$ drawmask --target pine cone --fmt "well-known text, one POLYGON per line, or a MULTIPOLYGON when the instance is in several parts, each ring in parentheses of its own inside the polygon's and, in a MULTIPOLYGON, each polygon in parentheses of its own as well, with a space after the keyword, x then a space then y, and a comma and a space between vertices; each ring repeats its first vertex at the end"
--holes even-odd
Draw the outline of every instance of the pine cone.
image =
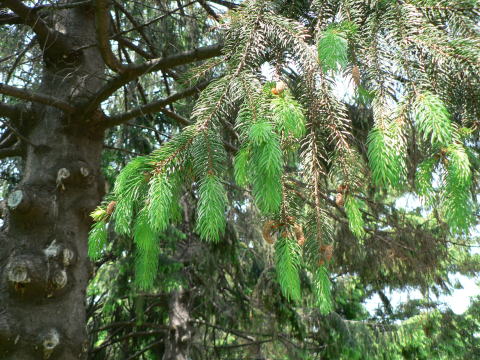
POLYGON ((274 239, 272 236, 272 231, 275 227, 275 221, 271 220, 269 220, 265 222, 263 226, 262 233, 264 239, 267 243, 272 244, 274 243, 274 239))
POLYGON ((303 230, 301 225, 295 223, 293 226, 294 233, 297 240, 297 242, 299 246, 303 246, 305 242, 305 238, 303 230))
POLYGON ((343 194, 341 193, 337 193, 336 196, 335 201, 336 205, 341 207, 344 206, 345 201, 344 198, 343 194))
POLYGON ((352 78, 354 82, 357 87, 360 85, 360 76, 359 67, 356 65, 354 65, 352 69, 352 74, 351 72, 352 78))
POLYGON ((109 214, 109 216, 114 212, 116 205, 116 201, 112 201, 107 205, 106 212, 108 216, 109 214))
POLYGON ((328 262, 332 259, 333 255, 333 245, 331 244, 327 245, 325 245, 324 252, 324 256, 327 262, 328 262))
POLYGON ((286 89, 287 85, 282 81, 278 81, 276 84, 275 88, 274 88, 271 90, 272 94, 277 95, 279 95, 286 89))

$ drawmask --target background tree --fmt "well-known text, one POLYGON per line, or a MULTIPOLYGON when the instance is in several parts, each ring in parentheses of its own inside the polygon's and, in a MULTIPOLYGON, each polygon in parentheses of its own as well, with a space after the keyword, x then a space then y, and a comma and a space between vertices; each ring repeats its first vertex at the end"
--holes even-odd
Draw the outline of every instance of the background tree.
POLYGON ((476 1, 449 2, 411 1, 246 1, 239 5, 223 1, 72 2, 44 3, 3 0, 2 35, 5 39, 1 93, 7 96, 0 108, 4 126, 1 145, 3 157, 22 156, 2 165, 7 184, 11 184, 2 236, 2 281, 0 321, 0 351, 5 359, 70 358, 216 358, 416 358, 436 356, 471 356, 478 348, 475 337, 456 338, 445 331, 479 327, 474 303, 470 313, 457 318, 448 312, 418 313, 429 304, 418 304, 402 314, 391 308, 383 294, 384 311, 371 319, 360 304, 366 297, 389 288, 418 287, 427 292, 447 290, 450 272, 475 272, 479 261, 467 251, 476 240, 467 234, 476 223, 477 130, 479 89, 478 5, 476 1), (89 345, 85 340, 84 293, 89 276, 86 242, 91 212, 106 192, 102 206, 94 210, 89 249, 95 276, 88 293, 89 345), (336 96, 335 80, 350 79, 353 90, 343 98, 336 96), (416 209, 401 207, 396 200, 417 193, 416 209), (102 170, 113 189, 105 191, 102 170), (203 90, 196 101, 182 100, 203 90), (192 70, 191 63, 208 60, 192 70), (272 70, 271 80, 261 68, 272 70), (22 48, 12 56, 13 46, 22 48))

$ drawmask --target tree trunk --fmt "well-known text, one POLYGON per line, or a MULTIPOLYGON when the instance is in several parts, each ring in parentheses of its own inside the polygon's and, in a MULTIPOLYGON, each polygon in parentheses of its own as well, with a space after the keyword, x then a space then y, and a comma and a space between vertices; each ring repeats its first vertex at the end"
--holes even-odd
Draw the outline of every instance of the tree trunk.
MULTIPOLYGON (((23 128, 28 139, 23 178, 17 189, 10 194, 7 201, 8 213, 0 239, 0 359, 7 360, 57 359, 68 360, 86 359, 85 298, 90 266, 87 258, 87 239, 90 226, 89 214, 99 202, 103 193, 104 184, 100 172, 100 164, 103 141, 103 131, 95 130, 88 120, 75 114, 67 115, 62 111, 51 106, 33 105, 34 115, 23 128)), ((43 71, 39 92, 57 98, 75 105, 99 89, 103 82, 104 64, 96 46, 90 46, 69 56, 53 57, 49 55, 44 56, 43 71)), ((96 43, 94 12, 86 6, 61 11, 55 18, 55 29, 65 34, 75 48, 96 43)))
POLYGON ((162 360, 185 360, 189 359, 188 355, 192 338, 192 331, 189 322, 190 322, 189 299, 188 292, 184 290, 177 290, 172 293, 169 308, 169 331, 165 340, 165 351, 162 360))

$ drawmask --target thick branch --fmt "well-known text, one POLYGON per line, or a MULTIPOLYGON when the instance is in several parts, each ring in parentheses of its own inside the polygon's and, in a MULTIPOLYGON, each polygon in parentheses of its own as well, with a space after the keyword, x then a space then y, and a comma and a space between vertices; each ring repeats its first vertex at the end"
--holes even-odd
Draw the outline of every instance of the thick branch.
POLYGON ((49 105, 70 113, 74 112, 75 108, 68 103, 64 101, 50 96, 37 93, 33 92, 29 90, 17 88, 4 84, 0 83, 0 94, 4 94, 10 96, 22 99, 49 105))
POLYGON ((212 45, 161 58, 153 59, 140 64, 129 66, 123 73, 118 75, 105 84, 102 88, 85 107, 85 113, 88 114, 96 110, 99 106, 101 102, 105 100, 115 92, 119 88, 133 80, 147 73, 162 70, 166 70, 174 67, 191 63, 197 61, 208 59, 217 56, 221 54, 222 45, 212 45))
POLYGON ((6 103, 0 103, 0 117, 5 117, 11 119, 12 119, 16 118, 20 116, 22 110, 20 106, 16 105, 4 104, 6 103))
POLYGON ((135 117, 157 112, 161 111, 166 106, 176 101, 192 95, 204 89, 208 84, 208 82, 204 82, 189 88, 181 92, 178 92, 166 98, 155 101, 139 107, 133 109, 127 112, 117 115, 111 116, 107 122, 105 123, 106 127, 110 127, 118 125, 135 117))
POLYGON ((109 38, 109 28, 110 20, 108 8, 109 6, 109 0, 95 0, 95 18, 97 38, 98 43, 101 54, 104 61, 109 68, 116 72, 124 72, 125 67, 115 55, 112 50, 110 45, 109 38))
POLYGON ((41 17, 38 16, 34 8, 27 7, 21 0, 3 0, 3 4, 24 20, 24 23, 30 26, 37 35, 43 47, 48 54, 54 57, 70 53, 72 49, 70 43, 65 35, 50 28, 41 17))

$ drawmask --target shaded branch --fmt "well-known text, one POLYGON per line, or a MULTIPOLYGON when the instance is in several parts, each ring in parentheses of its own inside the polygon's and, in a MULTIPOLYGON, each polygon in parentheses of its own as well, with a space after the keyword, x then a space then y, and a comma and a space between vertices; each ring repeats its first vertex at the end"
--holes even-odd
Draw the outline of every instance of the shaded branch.
POLYGON ((199 3, 204 10, 212 17, 217 21, 220 21, 220 16, 207 4, 205 0, 199 0, 199 3))
POLYGON ((24 24, 24 20, 20 17, 14 14, 6 14, 2 13, 1 15, 0 13, 0 25, 9 25, 20 24, 24 24))
POLYGON ((117 39, 118 43, 135 52, 139 55, 146 59, 153 59, 155 55, 148 53, 143 49, 140 46, 136 45, 129 40, 123 37, 117 37, 117 39))
POLYGON ((22 147, 20 141, 18 141, 14 146, 7 148, 0 149, 0 159, 4 159, 10 157, 21 156, 23 153, 22 147))
POLYGON ((115 55, 112 51, 109 40, 109 28, 110 20, 108 8, 109 6, 109 0, 95 0, 95 19, 97 39, 100 52, 105 63, 111 70, 122 73, 124 71, 125 67, 115 55))
MULTIPOLYGON (((176 101, 195 94, 203 89, 207 86, 209 82, 204 82, 189 88, 185 90, 171 95, 166 98, 155 101, 142 106, 140 106, 129 111, 121 114, 112 116, 106 121, 105 126, 110 127, 118 125, 135 117, 157 112, 161 111, 166 106, 176 101)), ((187 120, 189 125, 190 122, 187 120)))
POLYGON ((215 45, 203 47, 173 55, 160 58, 153 59, 140 64, 132 65, 127 67, 124 72, 118 75, 105 84, 100 90, 85 107, 84 114, 89 114, 97 109, 101 103, 114 93, 119 88, 145 74, 161 70, 166 70, 178 66, 187 64, 221 55, 222 45, 215 45))
POLYGON ((180 115, 169 110, 165 108, 161 108, 160 111, 172 119, 185 126, 191 125, 194 123, 180 115))
POLYGON ((107 145, 103 145, 104 148, 106 149, 118 151, 130 154, 136 156, 141 156, 146 154, 143 154, 135 152, 125 149, 119 148, 112 146, 107 145))
POLYGON ((206 0, 209 2, 224 6, 225 7, 226 7, 229 9, 234 9, 240 6, 240 4, 238 4, 223 0, 206 0))
MULTIPOLYGON (((179 123, 186 126, 194 124, 193 123, 193 122, 163 107, 160 111, 164 114, 173 119, 179 123)), ((226 141, 222 141, 226 149, 231 152, 234 153, 238 152, 238 148, 226 141)))
POLYGON ((0 103, 0 117, 5 117, 10 119, 14 119, 19 117, 22 111, 22 108, 18 105, 13 105, 2 103, 0 103))
POLYGON ((73 113, 76 109, 68 103, 62 100, 46 95, 30 91, 31 90, 22 89, 0 83, 0 94, 4 94, 10 96, 26 100, 36 102, 55 107, 64 111, 68 113, 73 113))
POLYGON ((2 3, 21 18, 22 18, 24 23, 30 26, 37 35, 46 53, 53 57, 70 53, 72 50, 71 44, 68 40, 67 36, 50 28, 43 19, 39 16, 37 14, 38 9, 28 7, 20 0, 2 0, 2 3))
POLYGON ((147 57, 146 56, 147 59, 152 58, 158 55, 154 46, 151 40, 145 31, 144 27, 140 26, 140 25, 136 20, 134 16, 132 16, 122 4, 117 1, 114 0, 114 3, 117 8, 125 15, 132 25, 136 28, 138 32, 145 42, 150 50, 150 52, 155 56, 147 57))
MULTIPOLYGON (((148 26, 153 24, 183 9, 184 8, 196 3, 198 0, 194 0, 179 7, 171 11, 165 13, 145 23, 137 25, 139 27, 133 27, 119 32, 110 36, 110 40, 118 40, 121 36, 148 26)), ((97 46, 97 42, 93 43, 76 48, 76 51, 80 51, 89 48, 97 46)))

